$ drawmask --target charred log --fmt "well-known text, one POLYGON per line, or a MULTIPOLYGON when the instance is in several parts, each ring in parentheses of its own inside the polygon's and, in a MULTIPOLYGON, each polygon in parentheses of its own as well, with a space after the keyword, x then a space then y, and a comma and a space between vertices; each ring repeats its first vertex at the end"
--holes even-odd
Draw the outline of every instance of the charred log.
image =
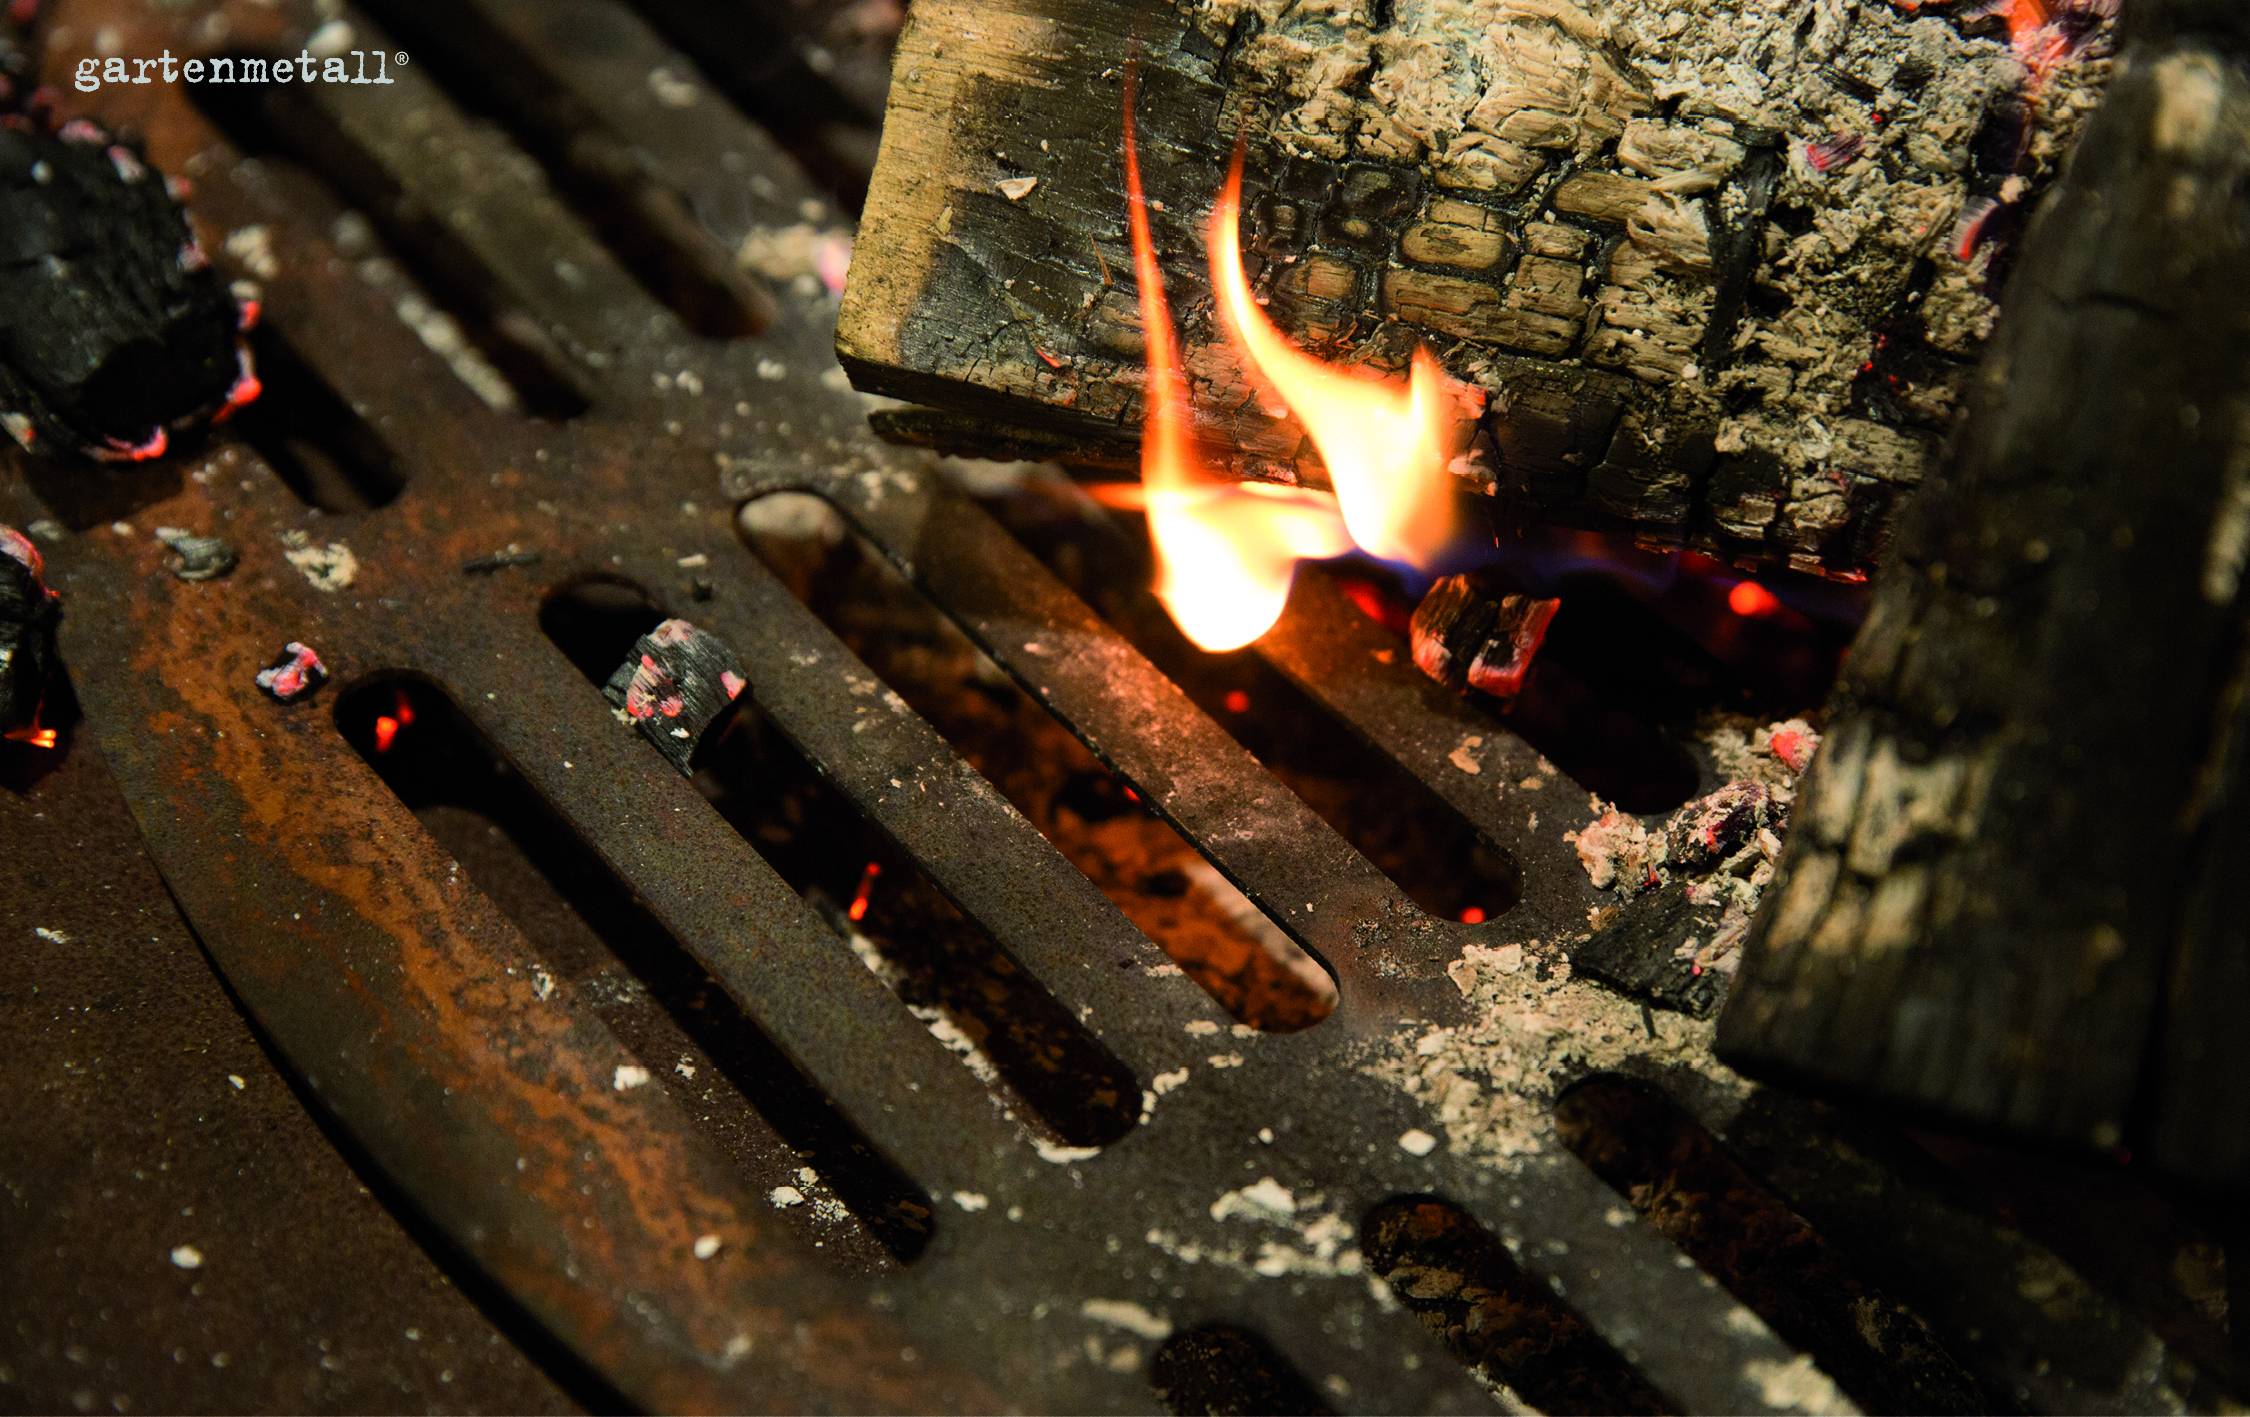
POLYGON ((2240 744, 2249 642, 2241 584, 2250 528, 2250 85, 2240 8, 2146 0, 2134 12, 2138 42, 2053 203, 2028 236, 2011 306, 1951 454, 1925 491, 1843 672, 1825 746, 1801 794, 1783 871, 1756 923, 1720 1034, 1721 1056, 1742 1069, 2105 1151, 2136 1138, 2199 1182, 2250 1181, 2250 1121, 2239 1020, 2250 996, 2237 911, 2219 906, 2239 889, 2250 777, 2240 744))
POLYGON ((970 452, 981 422, 1048 431, 1057 449, 1129 443, 1142 418, 1141 340, 1124 229, 1118 82, 1137 35, 1155 231, 1208 446, 1238 476, 1322 486, 1327 472, 1295 424, 1269 414, 1215 328, 1204 258, 1204 221, 1237 132, 1247 138, 1246 259, 1257 294, 1284 329, 1323 358, 1396 372, 1420 341, 1490 396, 1479 451, 1456 469, 1510 521, 1621 530, 1655 547, 1691 546, 1736 562, 1852 578, 1874 564, 1989 331, 2006 229, 2050 179, 2108 70, 2105 22, 2074 9, 2031 37, 1964 32, 1884 4, 1802 11, 1712 0, 1660 38, 1639 0, 1511 0, 1488 26, 1453 25, 1436 3, 1288 7, 1228 0, 975 4, 919 4, 900 53, 885 140, 839 326, 839 354, 859 387, 943 409, 970 452), (1861 384, 1888 339, 1877 391, 1861 384))

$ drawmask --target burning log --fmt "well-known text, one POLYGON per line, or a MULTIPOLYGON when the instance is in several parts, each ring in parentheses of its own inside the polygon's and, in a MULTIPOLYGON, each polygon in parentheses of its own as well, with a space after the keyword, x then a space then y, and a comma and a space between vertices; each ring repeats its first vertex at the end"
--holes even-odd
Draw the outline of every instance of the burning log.
POLYGON ((724 642, 684 620, 670 618, 636 641, 633 653, 612 674, 603 691, 621 721, 635 726, 684 776, 692 774, 691 760, 707 733, 747 685, 739 663, 724 642))
POLYGON ((61 616, 61 597, 43 582, 43 559, 28 538, 9 526, 0 525, 0 736, 52 746, 53 732, 39 728, 38 716, 44 693, 56 663, 55 632, 61 616))
POLYGON ((20 115, 12 115, 0 135, 0 310, 0 426, 27 452, 80 454, 100 460, 136 460, 162 455, 172 435, 205 420, 223 420, 261 391, 240 333, 255 319, 255 302, 236 302, 199 247, 167 179, 150 170, 138 148, 116 141, 89 122, 76 120, 47 136, 20 115))
POLYGON ((1925 491, 1846 665, 1777 885, 1746 946, 1743 976, 1720 1027, 1721 1057, 1746 1070, 2104 1151, 2127 1142, 2201 1183, 2250 1181, 2250 1048, 2239 1022, 2250 997, 2238 900, 2250 790, 2242 574, 2250 544, 2250 178, 2250 19, 2239 5, 2138 0, 2132 50, 2058 192, 2027 240, 2017 290, 1950 457, 1925 491))
POLYGON ((1467 575, 1442 578, 1426 593, 1411 621, 1412 650, 1416 666, 1437 681, 1459 688, 1473 688, 1503 699, 1514 699, 1561 601, 1509 593, 1496 601, 1478 593, 1467 575))
POLYGON ((1247 134, 1245 246, 1255 296, 1290 339, 1326 359, 1401 375, 1419 341, 1490 397, 1477 440, 1453 473, 1506 517, 1624 530, 1655 546, 1693 545, 1735 562, 1852 577, 1874 562, 1990 328, 2013 222, 2053 173, 2109 70, 2107 21, 2094 1, 2015 0, 2004 24, 1883 3, 1823 9, 1800 35, 1796 9, 1714 0, 1664 23, 1640 0, 1498 0, 1488 25, 1458 25, 1438 3, 1289 7, 1235 0, 985 5, 921 4, 902 45, 885 138, 839 326, 839 353, 860 387, 940 406, 958 420, 920 420, 918 434, 985 427, 1013 446, 1101 446, 1142 421, 1146 328, 1124 231, 1116 103, 1132 36, 1140 36, 1156 244, 1184 305, 1183 361, 1199 442, 1224 451, 1227 475, 1321 487, 1330 475, 1322 452, 1273 403, 1224 335, 1225 302, 1200 300, 1204 216, 1235 133, 1247 134))

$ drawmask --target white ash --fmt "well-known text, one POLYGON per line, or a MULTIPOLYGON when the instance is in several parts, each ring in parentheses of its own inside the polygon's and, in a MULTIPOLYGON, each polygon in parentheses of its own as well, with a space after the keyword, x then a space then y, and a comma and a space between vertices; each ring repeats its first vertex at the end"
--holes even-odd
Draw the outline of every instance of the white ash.
POLYGON ((1353 1243, 1357 1231, 1317 1193, 1299 1197, 1270 1175, 1247 1187, 1223 1193, 1210 1206, 1211 1228, 1196 1235, 1153 1227, 1144 1236, 1147 1243, 1184 1263, 1211 1263, 1269 1278, 1297 1275, 1333 1277, 1364 1274, 1363 1255, 1353 1243))
POLYGON ((1152 1313, 1139 1303, 1119 1300, 1091 1299, 1081 1302, 1080 1313, 1082 1317, 1128 1331, 1148 1341, 1159 1342, 1169 1337, 1173 1327, 1168 1319, 1152 1313))
POLYGON ((333 593, 350 586, 358 574, 359 566, 356 557, 344 542, 333 541, 321 546, 314 545, 303 531, 293 530, 282 534, 285 559, 305 576, 314 587, 324 592, 333 593))
POLYGON ((1545 969, 1502 968, 1500 950, 1470 944, 1450 972, 1471 1007, 1471 1022, 1451 1027, 1412 1021, 1370 1048, 1363 1068, 1423 1102, 1451 1152, 1506 1165, 1545 1152, 1554 1140, 1553 1101, 1566 1086, 1590 1074, 1635 1067, 1688 1068, 1733 1089, 1747 1087, 1709 1055, 1712 1024, 1667 1011, 1645 1014, 1639 1002, 1573 977, 1565 954, 1551 949, 1545 969))

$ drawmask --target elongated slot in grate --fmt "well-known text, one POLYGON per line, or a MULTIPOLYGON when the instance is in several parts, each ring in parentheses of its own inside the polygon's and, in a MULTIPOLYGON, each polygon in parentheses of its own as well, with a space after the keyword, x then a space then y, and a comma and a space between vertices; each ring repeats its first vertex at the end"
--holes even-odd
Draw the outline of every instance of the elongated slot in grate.
MULTIPOLYGON (((1140 1083, 931 883, 912 858, 869 822, 744 695, 723 725, 713 728, 693 761, 695 787, 920 1020, 1034 1129, 1069 1147, 1103 1147, 1131 1130, 1140 1111, 1140 1083)), ((597 684, 629 653, 636 639, 666 617, 641 587, 598 578, 569 584, 548 597, 540 620, 549 637, 597 684)))
MULTIPOLYGON (((1027 547, 1275 775, 1385 874, 1416 906, 1445 919, 1491 920, 1505 914, 1523 895, 1518 863, 1400 766, 1388 751, 1344 726, 1254 649, 1213 656, 1189 643, 1148 590, 1154 572, 1142 517, 1104 510, 1063 479, 1036 471, 985 504, 1027 547)), ((1394 653, 1410 653, 1402 639, 1394 653)))
POLYGON ((749 503, 738 520, 746 543, 786 585, 1110 899, 1132 922, 1244 1025, 1287 1032, 1316 1023, 1333 1009, 1336 989, 1324 970, 1058 721, 853 533, 827 502, 807 494, 780 493, 749 503))
POLYGON ((364 513, 390 504, 404 488, 406 481, 388 444, 278 335, 261 328, 250 339, 264 394, 237 417, 239 431, 294 494, 308 506, 332 513, 364 513))
POLYGON ((1337 1410, 1301 1375, 1254 1333, 1234 1325, 1208 1324, 1173 1335, 1160 1344, 1149 1364, 1149 1379, 1167 1410, 1178 1414, 1283 1414, 1322 1417, 1337 1410))
POLYGON ((1624 1079, 1597 1077, 1580 1083, 1557 1100, 1555 1114, 1560 1139, 1637 1210, 1786 1340, 1804 1350, 1865 1410, 1964 1413, 1993 1410, 1994 1400, 1946 1350, 1921 1317, 1871 1287, 1845 1252, 1817 1232, 1669 1100, 1624 1079))
MULTIPOLYGON (((591 403, 589 388, 573 363, 538 324, 503 292, 490 269, 441 221, 418 208, 376 158, 361 149, 327 111, 288 84, 212 83, 183 86, 200 111, 245 155, 287 161, 327 187, 350 208, 330 235, 338 254, 357 263, 361 279, 386 291, 402 320, 491 408, 560 423, 584 413, 591 403)), ((265 264, 250 246, 252 271, 265 264)))
POLYGON ((1434 1197, 1405 1197, 1384 1203, 1370 1214, 1364 1229, 1369 1266, 1431 1331, 1440 1335, 1454 1355, 1491 1382, 1504 1385, 1535 1410, 1551 1413, 1656 1413, 1670 1410, 1664 1400, 1546 1284, 1522 1272, 1500 1241, 1451 1203, 1434 1197))
POLYGON ((933 1217, 922 1193, 872 1149, 607 867, 488 745, 437 686, 406 676, 381 676, 357 685, 337 701, 336 720, 341 733, 537 950, 547 974, 534 988, 549 994, 564 990, 596 1015, 638 1060, 646 1077, 620 1076, 617 1087, 661 1085, 746 1180, 841 1266, 870 1271, 911 1259, 927 1242, 933 1217))
POLYGON ((556 192, 652 297, 669 308, 694 334, 718 340, 755 335, 770 323, 775 313, 772 298, 695 219, 682 198, 651 175, 646 162, 482 13, 428 0, 390 0, 379 8, 401 38, 427 59, 450 95, 480 117, 505 129, 545 170, 556 192))

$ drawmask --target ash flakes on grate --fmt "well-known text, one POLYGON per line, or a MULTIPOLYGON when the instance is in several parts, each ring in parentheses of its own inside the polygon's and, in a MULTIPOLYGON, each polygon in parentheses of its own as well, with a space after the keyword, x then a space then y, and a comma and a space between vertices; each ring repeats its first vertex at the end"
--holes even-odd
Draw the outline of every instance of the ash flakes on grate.
POLYGON ((603 691, 621 721, 635 726, 684 776, 692 773, 691 760, 707 732, 744 689, 747 681, 733 652, 721 640, 681 619, 668 619, 636 642, 632 655, 616 668, 603 691))
POLYGON ((1554 1100, 1574 1081, 1589 1074, 1638 1068, 1687 1068, 1729 1088, 1741 1085, 1733 1075, 1710 1058, 1710 1023, 1675 1012, 1648 1013, 1640 1003, 1576 977, 1575 960, 1582 946, 1532 940, 1495 947, 1470 944, 1446 972, 1470 1008, 1468 1021, 1446 1027, 1413 1020, 1369 1050, 1365 1071, 1403 1090, 1428 1109, 1431 1127, 1454 1153, 1502 1163, 1546 1152, 1555 1135, 1554 1100))

